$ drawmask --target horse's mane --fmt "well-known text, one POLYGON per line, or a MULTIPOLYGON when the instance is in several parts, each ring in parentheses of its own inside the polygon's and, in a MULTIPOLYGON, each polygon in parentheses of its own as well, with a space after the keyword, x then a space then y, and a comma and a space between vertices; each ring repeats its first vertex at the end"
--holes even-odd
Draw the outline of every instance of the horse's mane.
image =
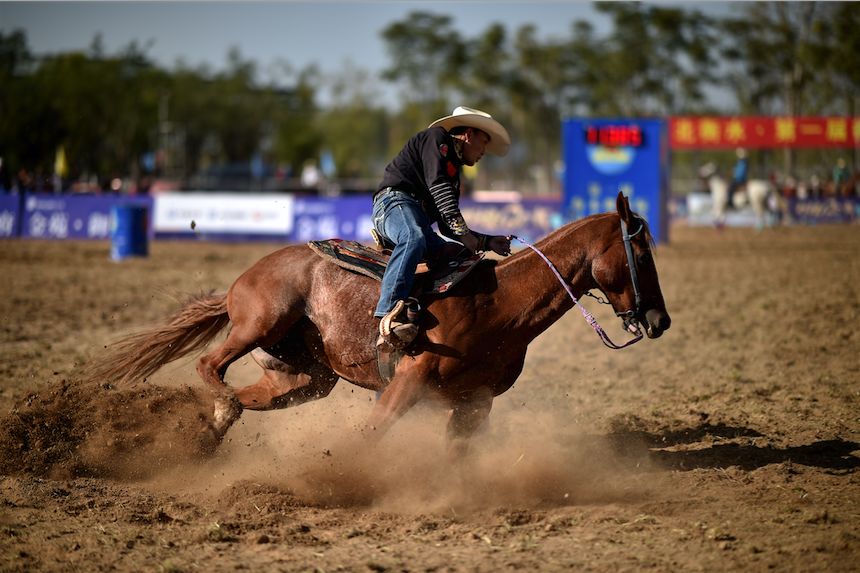
POLYGON ((638 214, 634 213, 634 216, 638 218, 642 222, 643 228, 644 236, 648 243, 650 250, 652 251, 656 250, 656 243, 654 238, 651 232, 650 227, 646 219, 638 214))
MULTIPOLYGON (((606 212, 592 215, 570 222, 542 238, 537 244, 539 245, 554 236, 562 230, 567 230, 567 232, 575 232, 581 227, 601 219, 613 217, 619 217, 618 212, 606 212)), ((655 250, 656 244, 650 229, 650 227, 646 219, 637 213, 632 212, 633 217, 639 220, 643 226, 644 239, 645 237, 651 250, 655 250)), ((637 230, 631 229, 631 233, 637 230)))
MULTIPOLYGON (((581 228, 597 221, 614 217, 619 218, 618 212, 607 212, 590 215, 586 217, 569 222, 541 238, 533 245, 541 251, 546 247, 547 243, 562 234, 567 234, 579 231, 581 228)), ((647 220, 633 211, 633 216, 643 224, 642 232, 652 252, 656 250, 656 245, 647 220)), ((492 261, 503 263, 527 255, 532 252, 530 248, 524 248, 510 257, 501 261, 492 261)), ((636 232, 636 229, 631 229, 632 232, 636 232)))

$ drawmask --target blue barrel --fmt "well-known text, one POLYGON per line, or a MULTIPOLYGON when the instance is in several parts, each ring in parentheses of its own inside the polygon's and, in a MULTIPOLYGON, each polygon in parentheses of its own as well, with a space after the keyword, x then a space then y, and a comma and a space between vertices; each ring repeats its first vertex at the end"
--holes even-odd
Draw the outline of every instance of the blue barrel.
POLYGON ((116 205, 111 208, 111 259, 117 261, 136 256, 144 257, 148 256, 148 210, 146 206, 136 205, 116 205))

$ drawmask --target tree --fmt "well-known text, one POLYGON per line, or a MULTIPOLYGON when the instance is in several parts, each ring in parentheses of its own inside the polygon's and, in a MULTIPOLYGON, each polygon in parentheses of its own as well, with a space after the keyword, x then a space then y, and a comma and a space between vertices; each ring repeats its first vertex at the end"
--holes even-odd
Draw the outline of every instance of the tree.
MULTIPOLYGON (((735 88, 739 111, 746 113, 797 116, 808 112, 814 98, 808 88, 816 77, 815 56, 818 51, 813 33, 817 20, 817 2, 764 2, 743 4, 743 17, 726 19, 722 24, 728 36, 722 54, 730 66, 727 79, 735 88)), ((794 172, 795 153, 792 148, 785 148, 784 166, 787 173, 794 172)))
MULTIPOLYGON (((590 71, 588 77, 594 81, 593 88, 600 94, 599 98, 589 98, 601 114, 634 117, 643 116, 668 115, 692 108, 702 103, 705 94, 700 86, 711 78, 708 70, 714 62, 710 48, 712 40, 709 20, 698 12, 688 12, 680 9, 624 2, 596 3, 595 8, 613 19, 613 30, 601 44, 602 57, 598 58, 586 50, 588 64, 600 66, 590 71)), ((581 40, 577 45, 582 49, 581 40)))
POLYGON ((383 78, 402 85, 407 102, 418 104, 423 107, 427 118, 447 109, 452 87, 457 86, 457 73, 464 60, 464 48, 458 32, 452 28, 452 19, 446 15, 436 15, 425 12, 411 12, 404 21, 392 23, 381 32, 386 45, 393 64, 382 73, 383 78))
POLYGON ((379 179, 386 159, 383 154, 387 147, 387 118, 385 110, 377 103, 381 96, 369 73, 348 62, 334 79, 331 87, 332 101, 325 111, 320 114, 319 126, 323 146, 332 153, 338 177, 379 179))

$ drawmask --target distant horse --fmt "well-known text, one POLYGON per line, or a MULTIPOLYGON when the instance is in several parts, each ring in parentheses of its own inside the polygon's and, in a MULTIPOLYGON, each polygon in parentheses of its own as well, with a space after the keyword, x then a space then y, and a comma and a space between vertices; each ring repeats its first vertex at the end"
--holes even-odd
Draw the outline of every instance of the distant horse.
POLYGON ((776 195, 775 186, 768 181, 760 179, 752 179, 735 191, 732 197, 729 197, 729 186, 723 177, 718 174, 712 164, 708 164, 700 169, 700 174, 706 181, 712 198, 714 222, 717 227, 725 225, 727 208, 730 202, 733 207, 741 208, 749 204, 753 210, 756 220, 756 228, 761 229, 768 225, 768 220, 767 216, 769 211, 768 203, 770 199, 776 195))
MULTIPOLYGON (((526 249, 502 261, 483 261, 445 297, 425 298, 424 330, 397 365, 390 383, 386 383, 378 371, 375 348, 377 329, 372 313, 381 288, 377 281, 346 270, 317 255, 306 245, 287 246, 261 259, 236 280, 226 294, 201 295, 187 303, 166 324, 118 341, 90 370, 92 376, 128 382, 142 380, 167 363, 206 346, 227 323, 233 323, 225 342, 199 359, 196 368, 203 381, 215 392, 215 432, 221 438, 244 409, 263 410, 289 407, 329 395, 339 377, 364 388, 381 392, 367 423, 368 434, 377 438, 420 399, 435 394, 450 410, 448 425, 449 446, 462 446, 489 415, 494 398, 509 389, 522 371, 528 344, 575 304, 539 254, 526 249), (265 371, 258 383, 233 391, 223 380, 229 366, 248 352, 265 371)), ((646 221, 631 211, 627 199, 619 192, 616 212, 596 215, 565 225, 535 245, 553 264, 575 297, 598 288, 627 326, 643 327, 649 338, 658 338, 670 325, 652 254, 652 240, 646 221)))

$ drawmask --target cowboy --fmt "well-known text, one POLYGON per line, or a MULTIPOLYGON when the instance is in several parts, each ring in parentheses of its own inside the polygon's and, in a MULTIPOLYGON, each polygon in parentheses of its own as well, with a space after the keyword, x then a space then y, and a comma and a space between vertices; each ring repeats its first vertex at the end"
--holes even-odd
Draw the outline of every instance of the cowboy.
POLYGON ((736 152, 737 160, 733 170, 733 177, 729 187, 730 205, 736 191, 742 190, 746 186, 748 175, 748 163, 746 150, 743 148, 737 148, 736 152))
POLYGON ((413 341, 419 330, 415 317, 406 312, 417 264, 450 243, 433 231, 431 224, 437 223, 440 233, 461 244, 472 253, 489 250, 503 256, 510 254, 510 237, 485 235, 469 229, 459 209, 461 166, 474 166, 487 152, 504 157, 510 146, 510 136, 505 128, 485 112, 461 106, 456 108, 451 115, 436 120, 426 129, 413 136, 385 169, 384 176, 373 198, 373 223, 375 231, 392 251, 381 285, 381 292, 374 316, 380 319, 380 336, 376 345, 383 352, 405 347, 413 341))

